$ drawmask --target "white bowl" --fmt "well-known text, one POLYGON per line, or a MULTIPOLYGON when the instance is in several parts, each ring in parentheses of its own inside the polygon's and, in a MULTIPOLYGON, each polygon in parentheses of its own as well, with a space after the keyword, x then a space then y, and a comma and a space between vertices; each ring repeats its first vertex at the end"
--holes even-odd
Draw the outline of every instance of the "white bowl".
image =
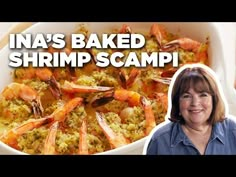
MULTIPOLYGON (((227 71, 225 63, 229 61, 224 58, 224 52, 222 48, 222 40, 220 37, 217 27, 214 23, 176 23, 162 23, 167 29, 167 31, 177 34, 183 37, 189 37, 198 41, 205 42, 207 37, 209 37, 209 47, 208 52, 211 63, 211 67, 217 74, 222 85, 226 85, 226 73, 227 71)), ((69 34, 73 33, 79 24, 86 24, 88 28, 91 32, 101 33, 108 32, 115 28, 120 28, 124 23, 120 22, 120 23, 111 22, 113 23, 102 23, 98 22, 94 23, 93 22, 87 23, 55 23, 37 23, 22 33, 30 33, 34 34, 41 33, 60 33, 69 34)), ((1 69, 0 82, 0 91, 8 84, 12 81, 12 74, 11 76, 12 68, 8 67, 9 62, 8 57, 11 51, 9 49, 7 45, 0 53, 1 62, 0 71, 1 69)), ((99 154, 142 154, 144 143, 147 138, 144 138, 137 141, 122 147, 101 153, 99 154)), ((134 23, 124 22, 139 32, 143 32, 147 33, 153 23, 147 23, 143 22, 138 23, 134 23)), ((0 143, 0 154, 25 154, 8 146, 1 142, 0 143)), ((223 88, 225 93, 229 92, 229 86, 226 86, 223 88)), ((231 94, 226 95, 227 99, 231 98, 231 94)))

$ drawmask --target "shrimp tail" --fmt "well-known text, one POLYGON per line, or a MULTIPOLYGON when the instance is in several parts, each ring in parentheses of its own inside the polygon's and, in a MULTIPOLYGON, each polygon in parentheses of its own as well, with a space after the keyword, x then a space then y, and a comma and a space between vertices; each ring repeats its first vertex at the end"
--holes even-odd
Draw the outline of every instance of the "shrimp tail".
POLYGON ((44 146, 43 154, 55 154, 55 145, 56 135, 59 123, 57 120, 56 122, 55 122, 50 126, 49 133, 46 138, 44 146))
POLYGON ((44 109, 43 108, 41 103, 40 98, 38 95, 37 97, 34 101, 33 99, 32 102, 30 102, 33 109, 33 114, 34 112, 35 117, 41 117, 43 114, 44 109))
POLYGON ((96 100, 92 101, 91 105, 93 106, 91 107, 95 107, 93 108, 98 107, 104 105, 110 102, 115 99, 114 96, 114 91, 110 92, 108 92, 101 98, 97 98, 96 100))
POLYGON ((61 90, 59 85, 56 80, 54 76, 51 76, 51 78, 45 82, 48 84, 49 84, 49 88, 54 97, 58 99, 61 97, 61 90))

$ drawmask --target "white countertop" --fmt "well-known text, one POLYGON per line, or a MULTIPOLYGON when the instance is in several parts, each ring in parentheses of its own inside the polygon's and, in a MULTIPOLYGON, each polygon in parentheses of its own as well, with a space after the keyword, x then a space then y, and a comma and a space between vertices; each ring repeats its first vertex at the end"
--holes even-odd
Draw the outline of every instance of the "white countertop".
POLYGON ((227 79, 226 78, 227 84, 227 85, 232 86, 228 89, 229 93, 226 93, 228 96, 227 100, 229 105, 229 113, 235 116, 236 116, 236 108, 235 110, 236 102, 236 91, 234 87, 234 85, 236 81, 236 23, 227 23, 219 22, 215 24, 219 27, 218 28, 222 39, 224 53, 224 57, 226 61, 227 79))
POLYGON ((14 24, 15 23, 9 22, 0 22, 0 40, 4 35, 14 24))

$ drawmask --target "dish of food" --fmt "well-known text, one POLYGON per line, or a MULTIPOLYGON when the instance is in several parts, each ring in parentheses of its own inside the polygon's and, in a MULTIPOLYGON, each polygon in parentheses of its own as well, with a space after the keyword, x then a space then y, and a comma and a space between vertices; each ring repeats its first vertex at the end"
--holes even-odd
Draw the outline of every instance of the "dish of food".
MULTIPOLYGON (((124 62, 131 49, 72 49, 69 44, 62 50, 68 54, 72 52, 85 52, 90 54, 93 60, 82 67, 60 67, 50 68, 22 67, 14 68, 6 67, 1 77, 0 114, 0 139, 2 148, 14 149, 11 153, 44 154, 125 154, 137 151, 141 152, 144 141, 154 127, 165 120, 168 104, 167 92, 171 78, 178 68, 172 67, 171 63, 161 67, 154 67, 150 66, 142 68, 132 67, 115 67, 111 65, 102 69, 96 65, 96 54, 102 51, 112 54, 118 51, 126 56, 120 59, 124 62)), ((151 53, 156 52, 178 52, 179 58, 179 67, 187 63, 203 63, 210 66, 223 78, 224 61, 217 60, 222 54, 219 49, 217 55, 213 53, 212 43, 217 48, 220 42, 213 25, 201 23, 186 24, 176 23, 107 23, 103 24, 99 23, 40 23, 34 25, 23 33, 36 34, 40 32, 49 33, 65 33, 68 37, 71 33, 82 34, 88 37, 93 33, 133 34, 140 33, 145 36, 145 46, 140 49, 132 49, 137 55, 143 52, 151 53), (201 30, 195 29, 200 26, 201 30)), ((6 47, 0 54, 1 58, 6 58, 11 51, 6 47)), ((53 53, 59 51, 49 47, 48 52, 53 53)), ((3 65, 8 66, 7 60, 3 60, 3 65)))

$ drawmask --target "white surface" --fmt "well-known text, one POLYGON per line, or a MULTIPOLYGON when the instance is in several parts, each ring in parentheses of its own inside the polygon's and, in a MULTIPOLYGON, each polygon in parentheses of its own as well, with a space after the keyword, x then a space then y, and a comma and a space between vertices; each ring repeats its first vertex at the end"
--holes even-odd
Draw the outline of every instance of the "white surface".
POLYGON ((0 25, 0 40, 4 35, 14 24, 15 23, 9 22, 1 22, 0 25))
POLYGON ((226 67, 226 80, 227 84, 224 86, 230 88, 225 88, 229 91, 225 93, 226 95, 229 106, 229 113, 233 115, 236 115, 236 91, 234 87, 234 85, 236 78, 236 23, 216 23, 216 24, 218 27, 221 37, 222 42, 223 44, 224 56, 226 67))
MULTIPOLYGON (((222 82, 226 93, 226 97, 230 107, 229 108, 231 114, 236 115, 236 108, 235 110, 236 102, 236 94, 233 85, 235 78, 236 69, 235 68, 236 64, 235 57, 235 45, 236 37, 235 31, 236 23, 210 23, 217 26, 217 31, 214 26, 202 23, 201 25, 193 27, 187 23, 179 25, 179 28, 182 29, 181 33, 186 33, 191 37, 194 35, 198 39, 202 40, 207 35, 213 35, 210 38, 212 43, 210 44, 211 48, 211 56, 214 60, 214 69, 218 71, 219 76, 221 80, 225 80, 222 82), (210 34, 205 34, 206 30, 210 34)), ((128 145, 128 146, 113 150, 112 153, 115 154, 142 154, 142 147, 145 141, 143 140, 136 142, 128 145)), ((0 23, 0 38, 12 27, 13 23, 0 23)), ((6 85, 9 81, 9 79, 5 81, 1 78, 10 78, 6 73, 10 73, 8 69, 3 68, 2 75, 0 78, 0 86, 2 90, 2 85, 6 85)), ((59 22, 52 25, 55 27, 53 33, 57 29, 65 28, 64 31, 71 31, 71 27, 60 26, 59 22)), ((44 27, 35 28, 34 26, 33 31, 36 32, 45 32, 44 27)), ((103 25, 99 25, 99 30, 106 29, 106 23, 103 23, 103 25)), ((7 52, 0 52, 2 58, 7 58, 7 52)), ((96 26, 97 31, 99 23, 94 23, 89 27, 93 28, 96 26)), ((169 29, 174 29, 175 25, 169 24, 169 29)), ((52 31, 48 27, 52 27, 48 22, 47 32, 52 31)), ((10 149, 3 151, 0 150, 0 154, 5 152, 8 153, 10 149)), ((7 60, 2 61, 2 65, 7 65, 7 60)), ((0 146, 2 144, 0 141, 0 146)), ((8 50, 7 48, 4 49, 8 50)))

